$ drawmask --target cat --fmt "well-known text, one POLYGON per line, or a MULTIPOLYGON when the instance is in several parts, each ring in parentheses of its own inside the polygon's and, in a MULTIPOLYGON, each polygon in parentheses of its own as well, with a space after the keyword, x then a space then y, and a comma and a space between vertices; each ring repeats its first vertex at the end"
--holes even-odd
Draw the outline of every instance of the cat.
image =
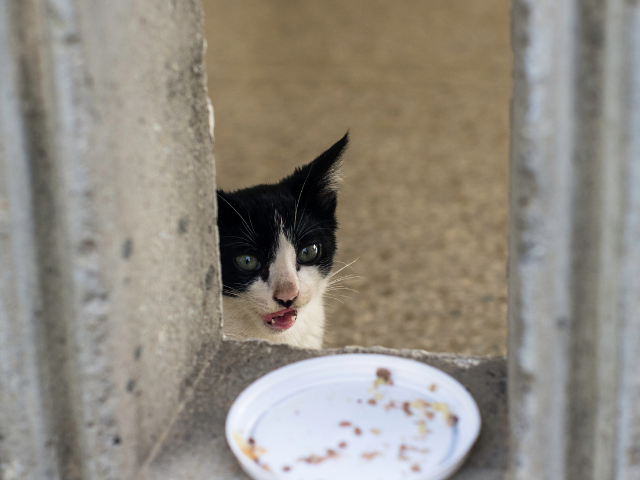
POLYGON ((336 234, 338 226, 336 216, 337 196, 340 179, 341 158, 349 143, 349 132, 341 139, 309 164, 296 168, 293 174, 274 184, 259 185, 231 192, 218 190, 218 222, 223 290, 223 333, 227 338, 239 340, 249 338, 257 338, 304 348, 322 348, 325 320, 323 297, 326 291, 336 249, 336 234))

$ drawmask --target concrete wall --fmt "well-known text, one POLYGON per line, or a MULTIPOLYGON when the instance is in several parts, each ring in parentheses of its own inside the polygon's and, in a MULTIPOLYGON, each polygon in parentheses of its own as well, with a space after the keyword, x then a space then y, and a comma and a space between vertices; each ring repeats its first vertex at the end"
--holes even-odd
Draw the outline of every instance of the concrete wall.
MULTIPOLYGON (((215 222, 215 182, 203 63, 202 10, 198 0, 3 0, 0 11, 0 479, 96 479, 167 478, 176 471, 183 478, 242 478, 220 434, 229 402, 249 382, 273 368, 301 359, 340 351, 307 351, 252 342, 220 341, 220 293, 215 222)), ((511 223, 509 400, 512 456, 510 473, 513 479, 637 479, 640 469, 640 248, 640 5, 626 1, 514 0, 515 89, 513 111, 511 223)), ((507 467, 504 361, 388 350, 388 354, 412 357, 436 365, 457 377, 476 395, 486 422, 480 442, 458 478, 499 479, 507 467)))
POLYGON ((515 0, 513 6, 514 84, 511 175, 509 394, 511 430, 511 479, 640 479, 640 270, 640 5, 620 0, 582 2, 515 0))
POLYGON ((171 421, 200 370, 216 349, 220 338, 219 281, 215 219, 215 180, 205 87, 203 20, 200 1, 66 0, 4 0, 0 6, 0 479, 132 478, 171 421))
MULTIPOLYGON (((216 478, 243 478, 222 439, 223 420, 232 398, 248 383, 271 369, 304 358, 341 351, 308 351, 261 343, 221 341, 219 278, 215 221, 215 182, 203 60, 202 12, 199 0, 3 0, 0 11, 0 479, 49 479, 216 478)), ((640 5, 626 1, 513 0, 515 62, 512 137, 509 392, 512 479, 640 479, 640 201, 640 5)), ((507 451, 504 360, 385 350, 439 366, 461 380, 473 392, 481 407, 486 427, 468 463, 456 478, 497 479, 503 476, 507 451)))
MULTIPOLYGON (((155 0, 4 0, 0 5, 0 479, 101 479, 168 478, 178 470, 182 478, 243 478, 222 436, 223 421, 232 400, 250 382, 274 368, 308 357, 341 353, 334 350, 302 350, 256 342, 220 341, 220 288, 215 221, 215 179, 203 60, 202 12, 199 1, 155 0)), ((460 378, 478 398, 487 425, 461 478, 497 479, 506 468, 505 360, 388 350, 384 353, 414 358, 436 365, 460 378)), ((355 349, 363 354, 380 350, 355 349)))

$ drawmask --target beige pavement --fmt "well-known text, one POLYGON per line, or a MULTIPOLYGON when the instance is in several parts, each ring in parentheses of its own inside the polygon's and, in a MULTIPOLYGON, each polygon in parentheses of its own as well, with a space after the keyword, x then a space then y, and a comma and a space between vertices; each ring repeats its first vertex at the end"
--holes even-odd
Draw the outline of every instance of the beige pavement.
POLYGON ((344 273, 362 276, 346 284, 359 292, 345 292, 350 298, 329 299, 327 346, 358 344, 477 354, 503 354, 506 349, 506 291, 508 160, 508 119, 510 88, 509 0, 288 0, 204 0, 207 20, 209 90, 216 112, 216 156, 219 187, 230 188, 275 181, 316 156, 350 129, 353 141, 344 163, 344 181, 339 202, 339 262, 359 261, 344 273))

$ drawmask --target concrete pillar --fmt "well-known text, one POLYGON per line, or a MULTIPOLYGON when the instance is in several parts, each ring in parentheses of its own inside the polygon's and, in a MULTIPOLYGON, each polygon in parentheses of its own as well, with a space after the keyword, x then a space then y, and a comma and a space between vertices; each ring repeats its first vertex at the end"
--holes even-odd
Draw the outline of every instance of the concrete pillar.
POLYGON ((210 360, 220 341, 220 296, 215 217, 215 183, 204 65, 203 17, 199 0, 1 0, 0 5, 0 479, 132 479, 173 420, 206 361, 210 360))
POLYGON ((511 171, 509 394, 512 480, 547 479, 640 479, 640 281, 640 7, 637 2, 618 0, 513 0, 514 84, 511 171))

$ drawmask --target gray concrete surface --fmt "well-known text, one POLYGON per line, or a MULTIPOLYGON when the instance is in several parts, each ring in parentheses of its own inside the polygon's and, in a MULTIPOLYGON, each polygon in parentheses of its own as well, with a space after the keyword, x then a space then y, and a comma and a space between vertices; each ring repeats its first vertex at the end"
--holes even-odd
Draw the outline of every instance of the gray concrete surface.
POLYGON ((220 339, 219 284, 215 222, 215 180, 205 89, 203 18, 199 1, 71 1, 9 0, 0 2, 0 474, 1 479, 131 479, 169 423, 204 363, 210 359, 220 339))
POLYGON ((636 2, 612 1, 580 3, 537 0, 516 0, 513 9, 515 71, 511 171, 510 294, 509 393, 512 462, 510 479, 519 480, 543 479, 628 480, 640 478, 640 276, 640 48, 640 5, 636 2))
MULTIPOLYGON (((458 479, 500 479, 509 464, 513 480, 553 479, 634 480, 640 476, 640 248, 640 73, 640 4, 620 0, 590 3, 520 0, 514 2, 515 93, 513 109, 510 335, 507 385, 504 359, 361 347, 311 351, 257 342, 220 341, 220 290, 215 231, 215 180, 206 102, 201 3, 152 0, 77 1, 5 0, 0 7, 0 479, 92 479, 243 478, 222 438, 223 421, 231 401, 247 384, 274 368, 305 358, 351 351, 396 354, 434 365, 458 378, 478 400, 484 422, 483 434, 458 479)), ((448 84, 438 114, 445 118, 454 107, 482 113, 487 124, 496 112, 464 95, 476 91, 464 78, 484 45, 463 20, 470 11, 480 27, 497 3, 435 2, 393 4, 348 2, 326 4, 341 14, 319 24, 335 57, 323 76, 309 63, 305 82, 289 81, 288 94, 326 114, 349 104, 367 120, 355 126, 378 134, 379 150, 369 150, 370 165, 353 165, 351 193, 368 201, 344 202, 357 220, 347 225, 364 232, 348 253, 376 250, 381 257, 366 265, 403 265, 401 270, 382 270, 366 295, 389 320, 410 300, 408 279, 429 258, 417 253, 429 237, 420 227, 424 205, 411 211, 412 202, 426 192, 436 192, 444 203, 456 191, 467 230, 444 236, 441 253, 455 247, 436 272, 465 267, 478 275, 454 285, 483 286, 478 268, 497 273, 498 257, 489 262, 465 235, 497 218, 482 195, 497 177, 488 172, 490 141, 468 124, 469 131, 449 142, 478 148, 456 157, 455 168, 476 166, 471 182, 446 173, 444 161, 458 150, 426 142, 421 135, 384 137, 389 130, 407 128, 430 112, 418 101, 426 71, 412 72, 403 61, 404 48, 394 48, 386 28, 427 39, 459 38, 456 48, 469 56, 450 71, 460 73, 461 90, 448 84), (409 17, 406 6, 429 9, 434 30, 394 27, 396 9, 409 17), (342 58, 350 59, 361 52, 370 67, 340 77, 342 58), (396 73, 396 97, 380 87, 380 72, 392 67, 396 73), (343 43, 344 23, 361 16, 365 30, 343 43), (426 171, 399 155, 410 145, 415 158, 429 151, 426 171), (406 265, 399 253, 377 251, 384 243, 404 245, 406 265), (386 228, 369 211, 400 223, 385 237, 386 228), (396 174, 406 170, 414 181, 395 189, 396 174), (364 116, 373 106, 385 111, 384 121, 364 116), (387 23, 367 24, 369 9, 387 23), (305 85, 326 91, 327 97, 311 95, 305 85), (380 288, 392 288, 393 309, 380 288), (420 90, 404 83, 407 78, 420 79, 420 90)), ((273 25, 303 57, 318 39, 292 8, 283 13, 265 1, 253 12, 244 1, 227 3, 249 9, 229 25, 239 27, 247 19, 273 25)), ((284 131, 278 122, 255 121, 254 127, 273 127, 268 136, 235 129, 246 140, 229 145, 252 149, 256 138, 270 138, 275 153, 290 141, 294 161, 323 149, 326 141, 298 134, 307 109, 284 131)), ((260 108, 284 116, 277 79, 285 69, 270 60, 253 81, 247 74, 226 80, 266 101, 260 108)), ((475 332, 483 330, 460 311, 460 322, 451 320, 451 332, 462 332, 465 348, 480 348, 475 332)), ((428 341, 458 337, 428 328, 411 333, 428 341)), ((346 331, 382 333, 374 317, 346 331)), ((318 121, 343 133, 339 113, 333 118, 318 114, 318 121)), ((325 3, 299 2, 317 20, 325 3)), ((498 236, 475 234, 498 252, 498 236)), ((426 290, 414 291, 417 299, 439 306, 426 290)), ((237 44, 238 66, 253 51, 237 44)), ((441 300, 447 309, 457 297, 444 288, 441 300)), ((487 71, 487 98, 491 97, 494 71, 487 71)), ((400 330, 411 321, 386 324, 382 328, 400 330)), ((239 102, 249 119, 254 104, 239 102)), ((257 174, 262 163, 240 168, 257 174)), ((272 176, 275 159, 263 173, 272 176)))
POLYGON ((449 354, 434 354, 413 350, 393 350, 377 347, 366 349, 359 347, 319 351, 298 349, 259 341, 224 341, 209 370, 204 373, 191 398, 184 404, 182 412, 166 435, 166 441, 139 476, 139 480, 163 480, 167 479, 200 480, 211 478, 223 480, 243 480, 247 479, 226 443, 224 427, 227 412, 236 396, 254 380, 274 369, 292 362, 323 355, 346 353, 382 353, 409 358, 435 366, 452 375, 465 385, 478 403, 483 420, 481 435, 463 469, 453 477, 457 480, 497 480, 502 478, 507 466, 508 451, 507 446, 506 363, 504 358, 480 357, 465 357, 449 354))
MULTIPOLYGON (((222 342, 220 328, 220 290, 215 227, 215 177, 206 98, 201 5, 198 1, 76 1, 8 0, 0 3, 0 480, 170 478, 177 471, 181 478, 242 478, 220 434, 229 403, 250 382, 274 368, 306 357, 336 354, 339 350, 300 350, 254 342, 222 342)), ((500 479, 507 463, 505 358, 483 358, 421 352, 355 348, 343 351, 382 352, 413 358, 438 366, 463 382, 478 400, 486 426, 466 468, 458 478, 500 479)))
POLYGON ((508 120, 511 74, 508 0, 407 0, 292 1, 260 0, 205 0, 209 88, 216 111, 216 155, 219 186, 233 188, 274 181, 315 157, 351 128, 352 146, 345 157, 343 185, 339 200, 339 262, 359 261, 345 272, 363 277, 346 284, 359 292, 344 292, 349 298, 330 299, 326 346, 370 345, 472 354, 504 354, 506 350, 508 175, 508 120))

